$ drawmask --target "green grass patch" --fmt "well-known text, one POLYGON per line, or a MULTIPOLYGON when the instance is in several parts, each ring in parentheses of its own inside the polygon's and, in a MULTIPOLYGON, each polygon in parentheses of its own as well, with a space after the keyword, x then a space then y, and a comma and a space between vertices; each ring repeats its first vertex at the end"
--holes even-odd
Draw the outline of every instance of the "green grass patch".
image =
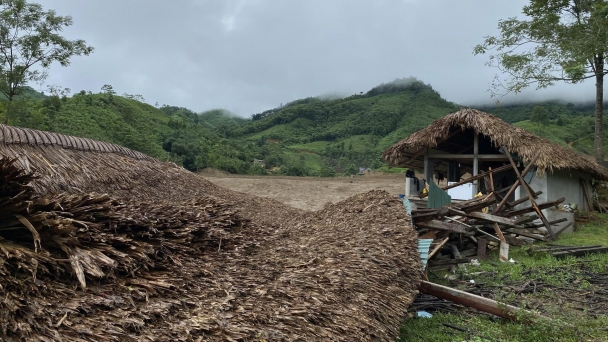
POLYGON ((564 233, 560 235, 558 240, 560 244, 577 246, 580 245, 603 245, 608 246, 608 214, 595 214, 590 217, 590 222, 580 225, 574 233, 564 233))
MULTIPOLYGON (((482 262, 479 267, 467 266, 468 271, 459 275, 458 279, 450 281, 445 277, 449 272, 435 272, 439 279, 430 274, 431 281, 462 289, 471 289, 470 279, 475 280, 476 286, 491 294, 491 298, 522 308, 537 311, 551 320, 535 319, 526 323, 514 322, 470 311, 459 313, 434 313, 432 318, 422 318, 412 317, 402 327, 400 341, 608 341, 608 311, 597 305, 603 305, 602 297, 606 288, 595 275, 605 278, 608 271, 608 253, 588 255, 584 257, 569 257, 562 259, 557 259, 545 252, 532 252, 530 245, 510 247, 509 255, 516 263, 500 263, 496 252, 492 253, 490 259, 482 262), (538 284, 538 291, 521 292, 521 287, 531 283, 538 284)), ((604 224, 608 219, 608 214, 592 214, 589 222, 580 226, 574 233, 562 234, 555 243, 564 245, 608 245, 608 226, 604 224)), ((543 247, 543 243, 534 243, 533 247, 543 247)))
POLYGON ((496 319, 483 315, 470 316, 462 314, 447 314, 437 313, 431 318, 412 318, 402 327, 398 341, 402 342, 409 341, 473 341, 478 342, 493 341, 529 341, 533 342, 554 341, 608 341, 608 333, 605 329, 608 325, 608 316, 603 316, 596 318, 584 318, 567 321, 574 326, 569 326, 563 321, 558 319, 551 321, 537 320, 528 324, 513 322, 502 319, 496 319), (461 332, 453 327, 466 330, 461 332))

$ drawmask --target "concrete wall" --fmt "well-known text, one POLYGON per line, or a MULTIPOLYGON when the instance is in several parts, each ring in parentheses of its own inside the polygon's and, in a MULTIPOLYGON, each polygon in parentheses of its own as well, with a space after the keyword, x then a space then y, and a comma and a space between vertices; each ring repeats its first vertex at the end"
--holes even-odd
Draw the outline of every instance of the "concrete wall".
MULTIPOLYGON (((584 194, 579 179, 583 179, 591 195, 591 176, 587 173, 574 170, 557 170, 552 173, 546 174, 543 177, 539 176, 534 172, 531 176, 532 170, 526 178, 533 190, 544 192, 536 199, 537 203, 541 203, 558 199, 564 196, 565 200, 562 204, 569 204, 574 203, 578 205, 579 212, 587 209, 585 203, 584 194)), ((572 221, 572 225, 564 232, 569 232, 573 231, 574 219, 573 213, 564 212, 551 208, 543 210, 543 212, 549 221, 560 219, 566 217, 568 221, 552 226, 554 231, 558 231, 572 221)), ((524 189, 520 187, 515 192, 516 199, 527 196, 524 189)), ((529 206, 530 202, 526 202, 519 207, 529 206)))
POLYGON ((548 176, 548 182, 547 186, 549 198, 553 200, 563 197, 567 199, 562 203, 566 204, 575 203, 579 205, 579 211, 583 211, 588 210, 581 185, 579 179, 583 179, 587 187, 589 195, 591 192, 591 176, 587 173, 571 170, 557 170, 548 176))

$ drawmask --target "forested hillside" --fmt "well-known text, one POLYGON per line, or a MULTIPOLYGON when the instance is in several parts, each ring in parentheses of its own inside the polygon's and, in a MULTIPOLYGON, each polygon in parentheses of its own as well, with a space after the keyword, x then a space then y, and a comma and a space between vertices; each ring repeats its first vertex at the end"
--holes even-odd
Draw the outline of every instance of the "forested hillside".
MULTIPOLYGON (((221 109, 197 113, 186 108, 171 106, 154 107, 143 102, 142 96, 125 94, 118 96, 110 86, 104 86, 102 93, 80 92, 72 95, 66 90, 52 89, 51 94, 47 96, 29 89, 12 103, 13 111, 7 122, 12 125, 47 130, 111 142, 137 150, 162 160, 175 162, 193 171, 211 167, 235 173, 265 174, 270 173, 304 176, 328 176, 357 173, 359 168, 379 168, 383 166, 380 156, 383 150, 408 135, 426 126, 436 119, 458 109, 458 105, 445 100, 430 86, 412 78, 402 79, 375 87, 368 92, 339 99, 304 98, 274 109, 252 115, 251 119, 242 118, 221 109)), ((593 143, 593 104, 585 105, 554 102, 480 107, 480 109, 494 114, 509 122, 583 153, 591 154, 593 143)), ((7 103, 3 102, 0 106, 0 119, 4 121, 7 103)))
MULTIPOLYGON (((46 97, 39 93, 34 96, 24 96, 12 102, 13 110, 7 122, 11 125, 46 130, 115 143, 136 150, 165 161, 172 161, 194 171, 206 167, 213 167, 237 173, 243 173, 249 171, 249 160, 254 157, 246 153, 238 142, 226 139, 216 133, 217 127, 204 121, 205 115, 199 115, 185 108, 166 106, 156 108, 140 101, 140 97, 127 94, 118 97, 108 85, 104 92, 96 94, 84 91, 71 95, 62 91, 46 97)), ((0 104, 0 120, 5 121, 7 102, 0 104)))

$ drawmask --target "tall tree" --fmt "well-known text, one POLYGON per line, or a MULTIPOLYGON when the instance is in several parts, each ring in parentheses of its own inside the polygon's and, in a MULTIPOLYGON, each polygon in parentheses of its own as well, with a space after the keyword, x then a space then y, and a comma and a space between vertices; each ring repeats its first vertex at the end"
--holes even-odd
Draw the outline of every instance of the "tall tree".
POLYGON ((596 86, 594 147, 595 157, 598 162, 603 161, 602 130, 603 98, 603 86, 604 76, 608 73, 605 64, 608 53, 608 0, 530 0, 529 5, 523 8, 523 14, 527 16, 526 20, 511 18, 499 21, 498 26, 501 33, 497 36, 486 36, 483 43, 474 47, 474 55, 492 52, 486 65, 498 67, 504 74, 495 77, 490 90, 493 96, 505 95, 502 91, 518 93, 527 87, 535 84, 537 89, 545 88, 559 81, 570 83, 578 83, 586 79, 595 78, 596 86))
POLYGON ((0 0, 0 92, 11 102, 30 81, 41 82, 48 76, 48 69, 54 61, 63 66, 68 66, 72 56, 89 55, 93 50, 92 46, 87 46, 85 40, 68 40, 60 35, 63 28, 72 25, 72 18, 68 16, 59 16, 52 10, 45 11, 40 4, 29 3, 24 0, 0 0))

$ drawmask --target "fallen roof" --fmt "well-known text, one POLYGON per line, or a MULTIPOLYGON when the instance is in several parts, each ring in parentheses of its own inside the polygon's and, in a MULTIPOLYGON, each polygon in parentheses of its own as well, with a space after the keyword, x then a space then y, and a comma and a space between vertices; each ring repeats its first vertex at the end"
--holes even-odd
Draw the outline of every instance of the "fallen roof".
POLYGON ((0 295, 1 340, 83 341, 180 340, 186 341, 313 340, 358 341, 380 340, 395 341, 408 306, 416 295, 421 276, 421 265, 417 247, 417 237, 402 202, 382 190, 360 194, 316 212, 299 211, 272 200, 259 198, 216 187, 203 178, 170 163, 165 163, 127 149, 95 148, 100 142, 87 141, 44 132, 2 126, 3 138, 0 142, 0 295))
POLYGON ((411 167, 414 160, 420 162, 424 155, 417 152, 425 148, 435 148, 438 144, 447 139, 458 129, 464 130, 471 129, 480 134, 489 138, 495 147, 506 146, 512 154, 516 154, 526 162, 530 161, 538 151, 542 151, 536 163, 537 171, 541 174, 559 169, 573 169, 587 172, 597 179, 608 180, 608 170, 597 163, 580 155, 569 149, 549 141, 531 133, 522 128, 516 127, 490 114, 474 109, 465 108, 437 120, 425 128, 412 134, 389 148, 383 153, 382 158, 395 165, 411 167))

